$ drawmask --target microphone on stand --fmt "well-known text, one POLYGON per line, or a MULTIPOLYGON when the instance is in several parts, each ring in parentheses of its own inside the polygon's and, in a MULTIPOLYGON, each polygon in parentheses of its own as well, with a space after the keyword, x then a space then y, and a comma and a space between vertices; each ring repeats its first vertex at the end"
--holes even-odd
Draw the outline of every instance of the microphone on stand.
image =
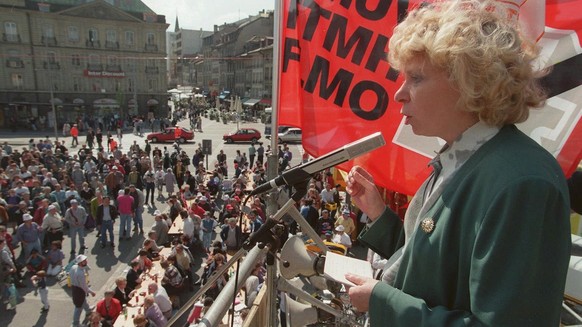
POLYGON ((379 131, 368 136, 355 141, 311 161, 286 171, 277 177, 259 186, 252 191, 250 195, 255 195, 270 191, 284 185, 292 186, 310 179, 312 174, 348 161, 366 153, 376 149, 386 144, 383 136, 379 131))

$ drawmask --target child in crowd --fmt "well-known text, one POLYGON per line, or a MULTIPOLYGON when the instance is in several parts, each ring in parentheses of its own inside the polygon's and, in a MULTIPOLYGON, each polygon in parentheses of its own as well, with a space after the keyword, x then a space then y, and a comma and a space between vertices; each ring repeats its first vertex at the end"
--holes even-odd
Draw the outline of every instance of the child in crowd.
POLYGON ((48 294, 48 290, 46 282, 46 272, 43 270, 39 270, 36 274, 31 277, 31 280, 37 291, 40 297, 43 307, 41 310, 41 313, 46 313, 49 309, 48 294))

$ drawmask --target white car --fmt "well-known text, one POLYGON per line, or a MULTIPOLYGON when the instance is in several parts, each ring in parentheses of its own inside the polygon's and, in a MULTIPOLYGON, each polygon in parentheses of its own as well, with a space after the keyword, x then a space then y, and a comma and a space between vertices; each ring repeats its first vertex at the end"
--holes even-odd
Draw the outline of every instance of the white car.
POLYGON ((286 132, 278 133, 278 142, 281 143, 301 142, 302 140, 302 130, 298 128, 290 128, 285 131, 286 132))

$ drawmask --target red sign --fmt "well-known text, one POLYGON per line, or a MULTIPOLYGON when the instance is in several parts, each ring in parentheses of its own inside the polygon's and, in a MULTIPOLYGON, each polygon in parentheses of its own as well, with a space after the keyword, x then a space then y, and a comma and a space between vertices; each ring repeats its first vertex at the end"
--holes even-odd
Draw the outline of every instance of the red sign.
POLYGON ((84 70, 84 75, 85 77, 94 78, 125 78, 125 72, 121 72, 101 71, 86 70, 88 69, 84 70))
MULTIPOLYGON (((410 7, 407 1, 364 1, 284 0, 280 47, 281 57, 279 99, 279 125, 292 125, 303 129, 303 147, 312 156, 317 157, 353 141, 378 131, 382 132, 388 144, 383 147, 339 167, 346 170, 355 164, 363 166, 372 173, 378 184, 401 193, 413 194, 429 173, 428 162, 442 145, 438 139, 416 136, 403 122, 399 104, 394 101, 394 95, 402 81, 397 72, 391 68, 387 61, 388 42, 393 28, 410 7)), ((578 77, 576 85, 563 88, 548 101, 548 109, 532 114, 532 119, 519 127, 556 156, 566 173, 571 173, 581 158, 582 146, 573 147, 573 143, 582 144, 582 127, 579 121, 582 111, 582 90, 572 90, 580 84, 578 77)), ((535 26, 540 20, 538 16, 528 19, 526 14, 520 16, 523 2, 503 0, 511 3, 510 13, 523 24, 530 24, 528 32, 538 35, 544 32, 543 26, 535 26)), ((582 31, 581 14, 579 10, 570 10, 568 14, 576 18, 555 28, 582 31)), ((575 32, 562 34, 564 39, 577 40, 575 32)), ((559 50, 546 52, 552 61, 559 50)), ((545 47, 547 31, 539 42, 545 47)), ((552 5, 559 6, 563 1, 553 0, 552 5)), ((568 55, 580 57, 582 50, 568 55)), ((529 6, 527 13, 538 10, 529 6)), ((576 46, 581 49, 578 40, 576 46)))

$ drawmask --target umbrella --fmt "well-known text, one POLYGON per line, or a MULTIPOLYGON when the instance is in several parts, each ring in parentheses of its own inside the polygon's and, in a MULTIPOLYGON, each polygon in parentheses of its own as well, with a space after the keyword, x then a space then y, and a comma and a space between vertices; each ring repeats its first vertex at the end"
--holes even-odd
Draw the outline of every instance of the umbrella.
POLYGON ((183 92, 179 90, 174 88, 175 89, 168 90, 167 93, 181 93, 183 92))

